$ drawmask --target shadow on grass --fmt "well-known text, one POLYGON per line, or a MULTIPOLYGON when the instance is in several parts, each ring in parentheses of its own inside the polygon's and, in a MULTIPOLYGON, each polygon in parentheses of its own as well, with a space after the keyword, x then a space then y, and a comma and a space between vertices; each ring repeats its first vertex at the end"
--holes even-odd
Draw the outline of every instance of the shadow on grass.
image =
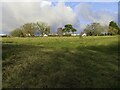
POLYGON ((12 56, 19 54, 19 52, 25 51, 29 51, 27 50, 31 51, 32 49, 39 48, 43 48, 43 46, 39 46, 35 47, 34 45, 29 45, 15 44, 3 44, 2 47, 2 60, 4 60, 11 57, 12 56))
POLYGON ((76 49, 72 49, 65 47, 62 48, 58 50, 59 49, 55 49, 47 48, 49 49, 37 47, 21 45, 16 46, 12 45, 11 46, 7 45, 9 46, 3 46, 3 49, 7 50, 3 53, 3 58, 5 59, 9 58, 14 55, 11 52, 15 54, 15 60, 19 60, 20 61, 14 64, 16 66, 9 66, 9 64, 5 65, 6 61, 4 62, 3 69, 4 67, 3 74, 3 87, 9 87, 36 88, 34 87, 41 88, 87 88, 85 87, 94 88, 115 88, 119 87, 118 84, 118 55, 117 57, 118 51, 118 46, 116 45, 106 46, 92 47, 77 47, 76 49), (10 49, 10 51, 6 49, 10 48, 14 48, 15 49, 10 49), (7 56, 6 54, 7 52, 8 51, 9 55, 7 56), (16 55, 16 52, 20 52, 18 53, 16 55))

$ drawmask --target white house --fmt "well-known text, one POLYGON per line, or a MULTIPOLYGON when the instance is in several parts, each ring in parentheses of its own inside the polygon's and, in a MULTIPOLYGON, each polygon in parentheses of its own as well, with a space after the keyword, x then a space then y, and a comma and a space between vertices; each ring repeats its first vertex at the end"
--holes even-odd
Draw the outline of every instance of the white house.
POLYGON ((30 33, 25 35, 28 36, 28 37, 32 35, 30 33))
POLYGON ((0 34, 0 37, 7 37, 7 34, 0 34))
POLYGON ((71 36, 77 36, 77 34, 71 34, 71 36))
POLYGON ((49 35, 45 34, 42 36, 46 37, 49 35))
POLYGON ((83 36, 81 37, 86 36, 88 35, 85 33, 81 35, 83 36))

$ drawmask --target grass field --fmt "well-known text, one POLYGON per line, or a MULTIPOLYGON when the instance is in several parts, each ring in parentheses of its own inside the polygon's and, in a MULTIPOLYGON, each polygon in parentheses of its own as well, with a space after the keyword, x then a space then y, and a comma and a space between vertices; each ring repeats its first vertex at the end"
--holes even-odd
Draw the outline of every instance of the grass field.
POLYGON ((2 50, 3 48, 2 55, 2 62, 3 68, 2 66, 3 74, 3 88, 13 87, 32 88, 72 88, 70 87, 77 88, 115 88, 119 87, 118 84, 118 76, 119 78, 118 71, 118 36, 98 36, 94 37, 86 37, 82 38, 76 37, 48 37, 26 38, 3 38, 2 41, 2 50))

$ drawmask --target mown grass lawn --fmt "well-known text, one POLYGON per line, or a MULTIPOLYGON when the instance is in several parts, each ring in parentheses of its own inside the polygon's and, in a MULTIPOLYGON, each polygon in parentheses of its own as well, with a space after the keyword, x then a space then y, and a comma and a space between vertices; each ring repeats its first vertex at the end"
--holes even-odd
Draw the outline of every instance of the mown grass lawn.
POLYGON ((86 37, 82 38, 76 37, 48 37, 26 38, 3 38, 2 41, 2 57, 3 83, 3 88, 13 87, 32 88, 72 88, 70 87, 77 88, 87 88, 85 87, 94 88, 115 88, 119 87, 118 84, 119 83, 118 78, 119 77, 118 72, 118 36, 97 36, 95 37, 86 37))

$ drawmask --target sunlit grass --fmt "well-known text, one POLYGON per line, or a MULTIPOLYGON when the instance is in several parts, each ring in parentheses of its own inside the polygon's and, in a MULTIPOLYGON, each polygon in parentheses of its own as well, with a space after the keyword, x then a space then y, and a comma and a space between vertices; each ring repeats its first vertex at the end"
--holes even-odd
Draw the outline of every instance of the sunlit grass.
POLYGON ((29 87, 33 88, 38 87, 51 87, 53 88, 58 87, 56 88, 63 87, 78 87, 82 88, 87 87, 114 87, 112 88, 118 87, 118 36, 101 36, 103 37, 97 36, 99 37, 86 37, 82 38, 78 37, 48 37, 26 38, 4 38, 2 39, 3 45, 3 87, 29 87))

